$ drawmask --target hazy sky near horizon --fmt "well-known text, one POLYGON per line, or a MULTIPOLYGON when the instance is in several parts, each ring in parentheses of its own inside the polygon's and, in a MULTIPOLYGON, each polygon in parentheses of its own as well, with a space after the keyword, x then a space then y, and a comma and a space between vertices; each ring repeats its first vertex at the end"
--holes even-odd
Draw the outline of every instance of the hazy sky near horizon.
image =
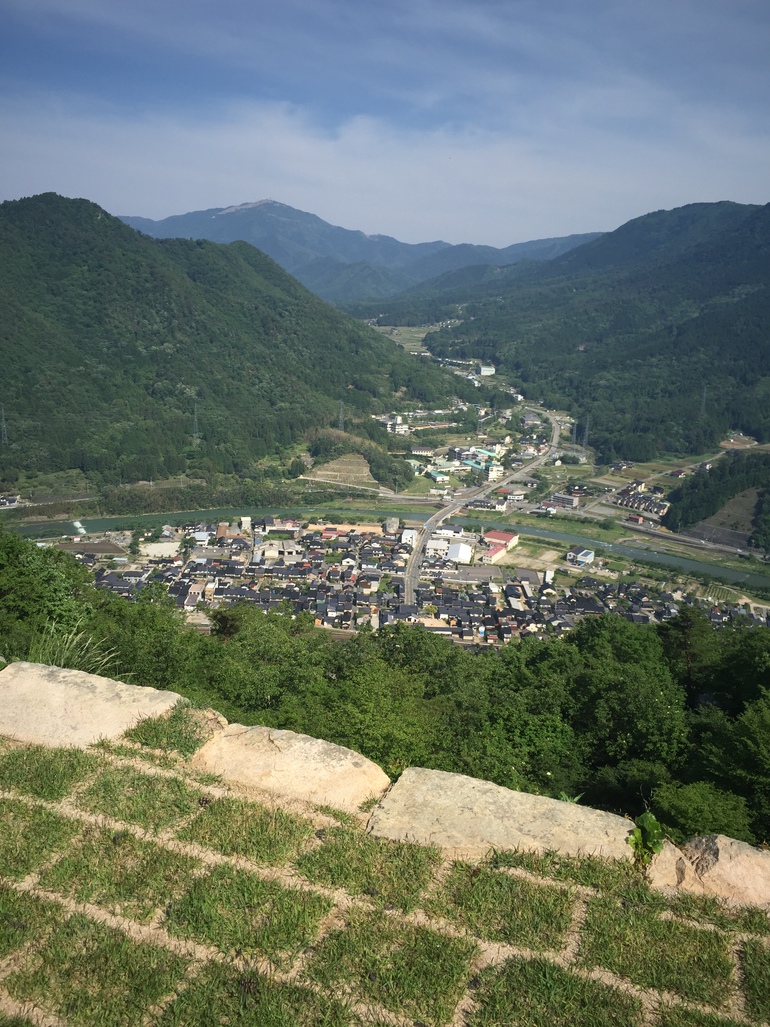
POLYGON ((270 198, 313 213, 335 224, 414 242, 438 239, 497 245, 615 227, 650 210, 724 199, 762 204, 770 201, 770 7, 766 0, 458 0, 152 0, 0 0, 0 200, 49 191, 92 199, 112 213, 153 218, 270 198))

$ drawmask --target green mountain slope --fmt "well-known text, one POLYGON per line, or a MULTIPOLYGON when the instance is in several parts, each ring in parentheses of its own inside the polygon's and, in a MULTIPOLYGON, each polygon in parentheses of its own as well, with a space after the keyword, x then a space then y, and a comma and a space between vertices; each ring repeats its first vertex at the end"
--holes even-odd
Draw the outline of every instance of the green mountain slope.
POLYGON ((314 215, 271 200, 263 200, 236 206, 197 211, 156 221, 140 217, 122 216, 122 221, 155 238, 201 238, 219 242, 246 241, 261 249, 313 291, 328 301, 340 304, 391 296, 445 272, 479 264, 503 266, 525 259, 548 260, 597 236, 592 234, 517 243, 502 249, 470 244, 451 245, 442 241, 408 244, 385 235, 369 235, 331 225, 314 215))
POLYGON ((4 369, 2 397, 9 444, 0 446, 0 472, 10 481, 19 468, 49 470, 78 467, 102 482, 158 477, 190 469, 247 473, 256 459, 300 438, 307 429, 328 424, 336 417, 340 401, 361 415, 394 403, 395 394, 431 402, 447 397, 455 386, 435 369, 414 360, 394 344, 322 303, 261 252, 243 242, 224 246, 193 240, 154 240, 140 234, 88 201, 46 195, 0 204, 0 355, 4 369))
MULTIPOLYGON (((425 314, 435 314, 438 299, 463 305, 464 324, 428 336, 427 343, 435 355, 480 357, 502 365, 518 378, 525 394, 576 413, 603 458, 647 459, 660 450, 698 452, 715 444, 729 427, 739 428, 763 441, 770 438, 770 207, 699 203, 672 211, 649 214, 545 264, 518 266, 494 280, 486 276, 464 288, 445 277, 441 290, 423 294, 425 314)), ((419 313, 420 295, 416 291, 401 299, 415 317, 419 313)))

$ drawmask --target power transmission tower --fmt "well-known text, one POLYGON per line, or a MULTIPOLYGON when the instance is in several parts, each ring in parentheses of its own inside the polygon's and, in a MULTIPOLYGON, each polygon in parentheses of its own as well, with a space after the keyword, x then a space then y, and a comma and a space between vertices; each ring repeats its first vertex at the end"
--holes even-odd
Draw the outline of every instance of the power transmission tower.
POLYGON ((586 425, 583 434, 583 438, 582 442, 583 448, 587 448, 588 444, 589 437, 590 431, 590 413, 586 419, 586 425))
POLYGON ((9 445, 6 420, 5 418, 4 405, 2 408, 2 416, 0 426, 0 445, 6 447, 9 445))
POLYGON ((340 431, 344 431, 344 402, 340 401, 339 407, 338 424, 338 428, 340 431))

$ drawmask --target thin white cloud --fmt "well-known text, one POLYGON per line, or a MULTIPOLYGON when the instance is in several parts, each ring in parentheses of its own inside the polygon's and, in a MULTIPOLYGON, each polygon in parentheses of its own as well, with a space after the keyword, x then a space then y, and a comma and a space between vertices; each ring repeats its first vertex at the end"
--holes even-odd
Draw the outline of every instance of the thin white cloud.
POLYGON ((112 108, 71 97, 40 96, 5 105, 0 115, 0 134, 17 142, 0 155, 0 175, 8 198, 49 190, 94 200, 112 212, 155 217, 269 197, 312 212, 333 223, 415 242, 438 238, 502 245, 533 238, 612 228, 646 211, 701 200, 765 201, 770 163, 770 141, 739 131, 719 118, 679 111, 681 135, 678 141, 622 138, 598 124, 579 130, 552 122, 547 133, 534 139, 469 128, 406 132, 379 118, 352 118, 335 132, 320 131, 303 111, 285 104, 240 104, 206 121, 157 115, 129 118, 112 108))

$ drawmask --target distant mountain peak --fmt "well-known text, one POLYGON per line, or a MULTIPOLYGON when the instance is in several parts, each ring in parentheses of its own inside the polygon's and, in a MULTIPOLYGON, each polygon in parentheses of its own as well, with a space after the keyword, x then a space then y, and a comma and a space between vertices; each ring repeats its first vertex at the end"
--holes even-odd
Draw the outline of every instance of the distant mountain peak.
POLYGON ((274 204, 278 202, 270 198, 267 198, 256 201, 230 206, 217 212, 221 215, 222 214, 236 213, 268 204, 274 204))

